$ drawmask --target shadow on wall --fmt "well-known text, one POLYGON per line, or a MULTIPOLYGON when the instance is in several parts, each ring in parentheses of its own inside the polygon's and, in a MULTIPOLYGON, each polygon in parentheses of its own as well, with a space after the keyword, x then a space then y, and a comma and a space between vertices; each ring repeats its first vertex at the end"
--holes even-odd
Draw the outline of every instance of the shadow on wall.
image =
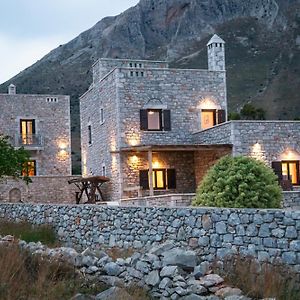
POLYGON ((20 202, 21 202, 21 193, 20 189, 16 188, 14 188, 10 190, 9 193, 9 202, 13 203, 20 202))

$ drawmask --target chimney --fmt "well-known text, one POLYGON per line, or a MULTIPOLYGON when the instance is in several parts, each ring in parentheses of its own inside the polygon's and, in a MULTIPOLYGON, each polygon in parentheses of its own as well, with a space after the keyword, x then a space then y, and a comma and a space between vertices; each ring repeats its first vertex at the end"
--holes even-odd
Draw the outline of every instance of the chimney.
POLYGON ((8 94, 11 95, 15 95, 16 93, 16 86, 14 84, 10 84, 8 88, 8 94))

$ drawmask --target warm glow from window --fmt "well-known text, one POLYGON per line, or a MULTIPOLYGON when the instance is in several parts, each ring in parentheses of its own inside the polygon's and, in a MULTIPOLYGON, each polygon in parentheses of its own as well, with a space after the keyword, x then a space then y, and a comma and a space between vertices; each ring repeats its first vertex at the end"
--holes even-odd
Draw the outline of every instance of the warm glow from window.
POLYGON ((208 111, 202 110, 201 113, 201 129, 207 129, 212 127, 217 124, 215 124, 216 116, 216 112, 214 111, 208 111))
POLYGON ((158 161, 154 161, 152 165, 154 166, 152 167, 156 169, 161 168, 161 166, 159 162, 158 161))
POLYGON ((148 130, 161 130, 161 111, 150 111, 152 110, 148 111, 148 130))
POLYGON ((35 176, 36 174, 36 162, 34 161, 29 161, 23 166, 22 175, 23 176, 35 176))
POLYGON ((165 183, 165 170, 153 170, 152 174, 153 182, 153 188, 156 189, 162 189, 166 188, 165 183))
POLYGON ((283 179, 286 180, 290 180, 292 184, 297 184, 298 182, 298 169, 297 162, 282 162, 282 171, 283 179))

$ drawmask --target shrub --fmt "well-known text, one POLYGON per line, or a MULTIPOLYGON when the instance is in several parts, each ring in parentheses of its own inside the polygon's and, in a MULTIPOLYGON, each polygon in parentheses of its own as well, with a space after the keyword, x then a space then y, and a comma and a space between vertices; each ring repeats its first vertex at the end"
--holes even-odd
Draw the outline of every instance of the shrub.
POLYGON ((252 158, 240 156, 236 157, 225 156, 210 169, 204 178, 197 190, 196 197, 193 202, 193 206, 212 206, 221 207, 244 208, 279 208, 282 195, 278 180, 271 168, 267 167, 264 163, 252 158))
POLYGON ((49 246, 53 246, 58 244, 58 243, 54 229, 48 225, 44 225, 34 226, 29 223, 24 221, 18 223, 1 219, 0 220, 0 235, 12 235, 27 242, 36 242, 40 241, 40 242, 49 246))

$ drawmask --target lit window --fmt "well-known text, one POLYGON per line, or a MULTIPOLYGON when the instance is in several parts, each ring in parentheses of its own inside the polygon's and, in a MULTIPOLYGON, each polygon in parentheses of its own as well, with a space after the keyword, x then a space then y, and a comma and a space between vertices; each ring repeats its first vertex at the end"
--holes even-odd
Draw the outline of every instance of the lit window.
POLYGON ((147 115, 148 113, 148 130, 161 130, 162 124, 162 114, 161 110, 148 110, 147 115))
POLYGON ((207 129, 213 127, 215 124, 216 126, 216 110, 202 110, 201 113, 201 129, 207 129))
POLYGON ((295 185, 299 184, 299 161, 283 161, 282 164, 282 178, 285 180, 290 180, 293 185, 295 185))
POLYGON ((166 170, 164 169, 155 169, 157 170, 153 170, 152 175, 153 173, 153 188, 156 189, 165 189, 166 187, 166 170))
POLYGON ((35 176, 36 174, 36 161, 34 160, 30 160, 32 161, 29 161, 23 165, 22 176, 35 176))
POLYGON ((35 132, 35 120, 33 119, 29 119, 25 120, 24 119, 20 120, 20 125, 21 143, 24 145, 30 145, 34 144, 35 132))
MULTIPOLYGON (((153 189, 157 190, 164 189, 176 189, 176 170, 174 169, 153 169, 152 173, 153 189)), ((148 190, 150 185, 149 182, 149 170, 140 170, 140 186, 144 189, 148 190)))

